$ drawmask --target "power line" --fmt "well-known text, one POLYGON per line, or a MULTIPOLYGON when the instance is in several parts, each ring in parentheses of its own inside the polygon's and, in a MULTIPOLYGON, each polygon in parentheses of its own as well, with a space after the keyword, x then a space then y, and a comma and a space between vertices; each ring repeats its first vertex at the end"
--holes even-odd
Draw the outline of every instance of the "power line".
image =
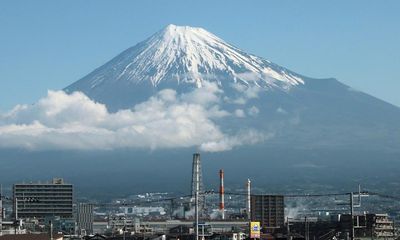
MULTIPOLYGON (((400 196, 396 196, 366 191, 361 192, 343 192, 335 193, 311 194, 279 194, 287 198, 310 198, 327 197, 342 196, 346 196, 351 195, 351 193, 355 196, 359 194, 366 195, 375 196, 383 198, 396 200, 400 200, 400 196)), ((135 201, 128 203, 91 203, 99 207, 104 206, 104 207, 111 206, 118 206, 122 207, 127 206, 132 206, 152 203, 161 202, 168 202, 191 197, 191 194, 186 195, 182 195, 173 197, 156 199, 141 201, 135 201)), ((247 193, 224 192, 226 195, 241 196, 247 196, 247 193)), ((205 191, 199 194, 201 195, 211 195, 219 193, 212 190, 210 191, 205 191)), ((252 196, 257 196, 263 194, 252 194, 252 196)))

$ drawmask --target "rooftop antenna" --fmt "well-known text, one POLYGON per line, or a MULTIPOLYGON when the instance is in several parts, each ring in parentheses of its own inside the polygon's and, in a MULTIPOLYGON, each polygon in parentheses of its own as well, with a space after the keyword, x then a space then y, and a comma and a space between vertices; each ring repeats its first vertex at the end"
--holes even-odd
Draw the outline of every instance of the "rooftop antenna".
POLYGON ((360 208, 361 206, 361 201, 362 197, 367 197, 370 195, 366 192, 361 191, 361 184, 358 184, 358 193, 355 194, 358 199, 358 203, 353 205, 353 207, 360 208))
POLYGON ((353 219, 354 215, 354 207, 358 207, 357 208, 361 207, 361 198, 369 196, 369 194, 361 191, 361 186, 362 185, 358 184, 358 193, 356 193, 356 197, 358 197, 358 202, 355 206, 354 201, 354 192, 351 192, 350 195, 350 208, 351 222, 351 226, 350 239, 352 240, 355 238, 354 223, 353 219))

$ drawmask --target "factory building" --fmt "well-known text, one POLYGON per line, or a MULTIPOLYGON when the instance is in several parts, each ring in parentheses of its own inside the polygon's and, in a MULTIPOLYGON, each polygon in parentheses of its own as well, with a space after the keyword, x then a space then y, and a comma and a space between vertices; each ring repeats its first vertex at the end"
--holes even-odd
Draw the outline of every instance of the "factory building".
POLYGON ((14 214, 16 219, 27 218, 35 218, 43 220, 47 217, 51 217, 58 216, 62 218, 72 218, 73 214, 73 185, 71 184, 64 183, 63 179, 56 178, 50 183, 26 183, 14 184, 13 188, 14 206, 14 214))
POLYGON ((259 221, 261 226, 262 232, 266 233, 275 231, 274 229, 283 227, 285 218, 284 213, 284 196, 280 195, 252 195, 250 201, 251 207, 250 205, 251 213, 251 221, 259 221))

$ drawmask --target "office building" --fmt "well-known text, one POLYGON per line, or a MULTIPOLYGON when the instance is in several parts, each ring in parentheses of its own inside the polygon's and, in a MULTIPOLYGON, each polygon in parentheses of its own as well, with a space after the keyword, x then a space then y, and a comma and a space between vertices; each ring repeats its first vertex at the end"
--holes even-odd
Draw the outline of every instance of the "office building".
POLYGON ((77 220, 78 230, 80 235, 86 235, 93 234, 93 223, 94 219, 93 204, 83 203, 79 203, 77 206, 77 220))
POLYGON ((43 220, 47 217, 52 217, 57 216, 63 218, 73 218, 73 185, 71 184, 64 183, 63 179, 56 178, 50 183, 26 183, 14 184, 13 188, 14 204, 14 215, 16 219, 25 218, 35 218, 43 220))
POLYGON ((283 227, 285 218, 284 213, 284 197, 281 195, 252 195, 250 201, 251 199, 251 221, 259 221, 263 232, 270 232, 274 230, 272 229, 283 227))

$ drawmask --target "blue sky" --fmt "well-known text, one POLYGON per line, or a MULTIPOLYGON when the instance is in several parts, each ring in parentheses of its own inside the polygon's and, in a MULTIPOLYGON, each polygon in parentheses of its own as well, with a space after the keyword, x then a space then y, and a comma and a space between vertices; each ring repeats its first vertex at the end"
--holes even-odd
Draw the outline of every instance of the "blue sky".
POLYGON ((258 55, 301 74, 316 78, 334 77, 356 89, 361 90, 394 104, 400 107, 400 1, 249 1, 99 1, 40 1, 2 0, 0 4, 0 111, 6 111, 19 103, 32 103, 46 95, 47 89, 60 89, 79 79, 127 48, 146 38, 168 24, 198 26, 204 28, 245 51, 258 55))

